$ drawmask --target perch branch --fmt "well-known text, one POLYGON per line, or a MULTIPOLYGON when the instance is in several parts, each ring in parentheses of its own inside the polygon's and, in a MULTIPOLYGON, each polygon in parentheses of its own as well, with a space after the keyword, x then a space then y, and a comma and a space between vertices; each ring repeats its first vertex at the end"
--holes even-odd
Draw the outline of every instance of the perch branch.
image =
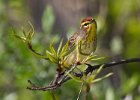
MULTIPOLYGON (((140 58, 132 58, 130 59, 124 59, 116 61, 112 61, 112 62, 105 63, 94 65, 93 66, 89 64, 85 64, 89 67, 84 71, 84 74, 88 75, 86 74, 91 73, 95 70, 98 69, 99 69, 101 65, 104 65, 103 68, 113 67, 114 66, 122 64, 132 63, 136 62, 140 62, 140 58)), ((72 78, 68 76, 66 77, 64 78, 66 79, 61 79, 62 81, 59 82, 59 81, 56 82, 55 80, 55 84, 50 84, 49 86, 45 87, 39 87, 34 84, 30 81, 28 81, 31 85, 33 87, 27 87, 27 89, 32 90, 41 90, 45 91, 49 90, 53 90, 59 87, 64 83, 71 79, 72 78)), ((80 73, 78 73, 73 74, 77 77, 81 77, 84 75, 80 73)), ((62 77, 64 76, 62 74, 61 77, 56 77, 60 79, 62 77)), ((56 78, 55 79, 56 81, 56 78)))
POLYGON ((112 67, 116 65, 125 64, 129 63, 140 62, 140 58, 133 58, 129 59, 124 59, 116 61, 114 61, 106 63, 95 65, 93 66, 89 64, 85 64, 89 66, 88 67, 85 71, 84 73, 87 74, 90 72, 91 72, 97 69, 102 65, 104 65, 104 67, 102 68, 112 67))

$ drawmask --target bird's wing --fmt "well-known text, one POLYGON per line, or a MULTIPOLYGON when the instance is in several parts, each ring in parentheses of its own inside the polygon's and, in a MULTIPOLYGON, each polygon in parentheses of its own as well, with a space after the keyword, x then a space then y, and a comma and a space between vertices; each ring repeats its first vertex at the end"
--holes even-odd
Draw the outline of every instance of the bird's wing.
POLYGON ((69 39, 69 47, 70 49, 76 44, 77 38, 79 34, 79 32, 75 32, 69 39))

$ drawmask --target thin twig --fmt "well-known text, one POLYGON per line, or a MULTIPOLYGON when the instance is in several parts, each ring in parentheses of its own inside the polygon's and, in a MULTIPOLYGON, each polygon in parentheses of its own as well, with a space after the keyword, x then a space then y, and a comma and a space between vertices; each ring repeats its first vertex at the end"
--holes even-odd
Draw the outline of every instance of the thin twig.
POLYGON ((85 64, 89 66, 88 67, 85 71, 85 74, 89 74, 87 73, 92 72, 97 69, 102 65, 104 65, 104 67, 102 68, 112 67, 116 65, 125 64, 129 63, 140 62, 140 58, 133 58, 129 59, 123 59, 116 61, 114 61, 107 63, 100 64, 92 66, 93 65, 87 64, 85 64))
POLYGON ((35 51, 32 46, 31 43, 27 43, 27 46, 30 51, 31 49, 31 52, 39 56, 43 57, 43 59, 48 60, 48 58, 44 57, 45 56, 35 51))

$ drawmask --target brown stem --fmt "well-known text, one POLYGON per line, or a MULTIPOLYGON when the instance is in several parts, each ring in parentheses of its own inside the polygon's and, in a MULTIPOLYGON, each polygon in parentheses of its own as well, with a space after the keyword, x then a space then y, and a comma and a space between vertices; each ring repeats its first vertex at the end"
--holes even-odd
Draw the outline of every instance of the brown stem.
MULTIPOLYGON (((31 43, 27 43, 28 49, 32 51, 31 52, 37 55, 42 56, 43 56, 43 55, 35 51, 32 46, 31 43)), ((47 60, 49 59, 47 58, 42 58, 47 60)))

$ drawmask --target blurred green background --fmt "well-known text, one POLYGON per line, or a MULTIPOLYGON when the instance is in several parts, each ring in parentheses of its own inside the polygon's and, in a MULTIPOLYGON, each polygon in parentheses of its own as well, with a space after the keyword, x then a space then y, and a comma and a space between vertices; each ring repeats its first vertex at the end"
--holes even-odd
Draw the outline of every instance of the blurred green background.
MULTIPOLYGON (((25 88, 29 85, 26 80, 31 79, 35 83, 41 86, 47 86, 52 79, 55 72, 56 66, 50 62, 34 57, 24 44, 20 41, 11 36, 12 31, 11 27, 14 27, 19 35, 22 33, 22 29, 29 30, 28 20, 32 23, 35 28, 36 33, 33 41, 33 45, 36 50, 37 51, 43 54, 48 47, 49 43, 53 40, 59 41, 62 37, 66 41, 68 37, 72 35, 72 33, 78 29, 81 19, 87 16, 93 16, 96 18, 98 27, 98 47, 96 53, 99 57, 102 56, 109 58, 103 62, 109 61, 116 60, 123 58, 129 58, 140 57, 140 0, 66 0, 4 0, 0 0, 0 100, 52 100, 51 94, 50 92, 36 91, 30 91, 25 88)), ((112 68, 108 68, 103 71, 102 74, 103 75, 109 72, 113 72, 115 74, 113 76, 98 83, 92 85, 92 88, 90 92, 89 100, 140 100, 140 63, 134 63, 132 64, 122 65, 112 68)), ((71 80, 66 83, 53 92, 56 97, 56 100, 65 100, 67 97, 67 100, 76 100, 80 88, 80 84, 76 82, 71 80)), ((85 96, 83 92, 82 97, 85 96)))

